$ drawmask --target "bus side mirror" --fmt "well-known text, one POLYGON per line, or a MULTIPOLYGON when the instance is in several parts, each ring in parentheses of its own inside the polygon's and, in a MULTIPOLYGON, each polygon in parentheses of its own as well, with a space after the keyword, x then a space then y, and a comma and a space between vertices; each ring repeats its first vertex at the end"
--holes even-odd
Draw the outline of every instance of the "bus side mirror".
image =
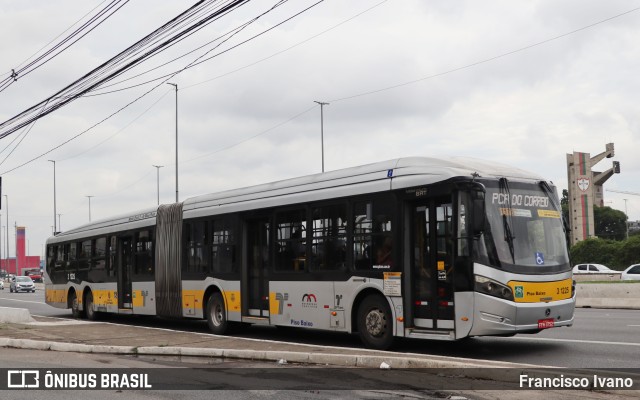
POLYGON ((474 236, 480 235, 484 232, 485 224, 485 204, 484 199, 480 198, 481 199, 473 199, 473 232, 474 236))

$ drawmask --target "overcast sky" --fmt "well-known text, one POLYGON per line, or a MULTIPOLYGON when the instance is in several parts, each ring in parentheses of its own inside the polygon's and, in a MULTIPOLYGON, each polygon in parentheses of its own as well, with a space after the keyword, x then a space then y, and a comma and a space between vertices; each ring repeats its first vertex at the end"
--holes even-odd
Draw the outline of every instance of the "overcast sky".
MULTIPOLYGON (((560 191, 567 187, 566 154, 575 151, 599 153, 612 141, 623 172, 607 181, 605 188, 640 193, 640 101, 640 10, 587 27, 640 6, 640 1, 616 0, 524 1, 326 0, 305 13, 250 42, 171 78, 179 86, 179 200, 192 196, 321 172, 320 111, 314 100, 332 103, 324 108, 325 168, 331 170, 405 156, 469 156, 502 162, 539 173, 556 183, 560 191)), ((40 255, 53 226, 53 163, 46 160, 56 160, 57 205, 62 231, 89 222, 89 195, 92 221, 156 205, 156 165, 164 165, 160 170, 160 202, 175 201, 175 95, 171 86, 164 84, 134 104, 73 141, 23 167, 6 172, 79 134, 152 88, 153 84, 101 96, 82 98, 39 120, 8 158, 24 129, 0 141, 0 171, 3 177, 2 193, 8 195, 11 253, 13 257, 14 224, 26 227, 30 255, 40 255)), ((62 54, 0 93, 0 123, 46 98, 126 48, 195 2, 132 0, 117 13, 62 54)), ((0 79, 95 8, 105 7, 100 0, 48 1, 7 0, 0 3, 0 79)), ((252 2, 134 70, 130 77, 196 48, 271 7, 277 0, 261 0, 252 2)), ((223 48, 228 48, 316 2, 292 0, 246 29, 223 48)), ((640 220, 640 196, 605 193, 606 205, 624 211, 626 197, 630 220, 640 220)), ((119 86, 142 82, 184 67, 210 47, 119 86)), ((594 168, 602 171, 612 167, 608 158, 594 168)), ((6 226, 6 202, 2 197, 2 226, 6 226)), ((6 227, 0 238, 5 243, 6 227)))

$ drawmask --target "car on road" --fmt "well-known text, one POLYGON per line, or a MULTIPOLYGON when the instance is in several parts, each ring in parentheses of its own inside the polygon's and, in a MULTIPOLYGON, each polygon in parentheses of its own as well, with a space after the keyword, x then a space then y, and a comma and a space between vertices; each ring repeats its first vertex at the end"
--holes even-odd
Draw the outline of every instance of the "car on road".
POLYGON ((35 292, 35 285, 33 281, 30 277, 26 276, 18 276, 10 283, 10 292, 19 292, 23 291, 30 292, 35 292))
POLYGON ((627 269, 622 272, 621 276, 621 280, 636 280, 640 281, 640 264, 636 264, 629 266, 627 269))
POLYGON ((588 264, 577 264, 573 269, 573 274, 584 274, 605 273, 620 273, 617 271, 612 270, 606 266, 601 264, 590 263, 588 264))

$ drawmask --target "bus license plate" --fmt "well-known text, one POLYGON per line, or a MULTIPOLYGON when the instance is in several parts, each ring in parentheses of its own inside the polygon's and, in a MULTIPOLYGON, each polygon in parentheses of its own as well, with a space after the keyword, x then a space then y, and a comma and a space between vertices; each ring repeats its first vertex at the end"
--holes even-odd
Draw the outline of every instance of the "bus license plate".
POLYGON ((542 320, 538 320, 538 328, 541 329, 553 328, 555 325, 555 320, 553 319, 540 319, 542 320))

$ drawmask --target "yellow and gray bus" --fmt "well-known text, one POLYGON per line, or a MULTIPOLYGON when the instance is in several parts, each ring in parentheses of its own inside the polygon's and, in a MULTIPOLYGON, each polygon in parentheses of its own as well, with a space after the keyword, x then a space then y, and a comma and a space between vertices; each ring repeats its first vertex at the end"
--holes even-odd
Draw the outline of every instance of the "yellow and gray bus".
POLYGON ((399 159, 207 195, 91 223, 50 237, 47 242, 46 303, 55 307, 71 309, 74 316, 94 319, 101 313, 155 315, 164 317, 206 319, 213 334, 224 334, 232 325, 257 324, 358 333, 366 347, 389 348, 395 337, 453 340, 474 336, 534 333, 553 327, 572 326, 574 315, 575 295, 559 201, 553 184, 534 174, 499 164, 475 159, 415 157, 399 159))

